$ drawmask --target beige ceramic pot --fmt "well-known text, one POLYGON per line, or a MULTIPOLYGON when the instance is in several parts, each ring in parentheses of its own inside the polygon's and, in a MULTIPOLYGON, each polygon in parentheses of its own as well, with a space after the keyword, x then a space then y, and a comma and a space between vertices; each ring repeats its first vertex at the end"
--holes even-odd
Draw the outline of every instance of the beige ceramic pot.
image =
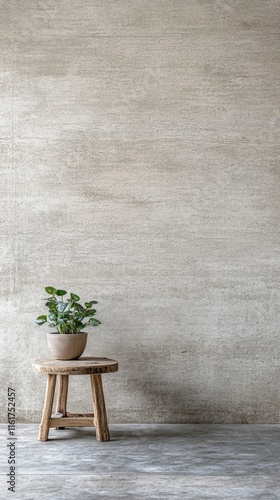
POLYGON ((62 360, 71 360, 78 359, 83 353, 85 349, 87 341, 87 333, 82 332, 75 334, 60 334, 56 332, 52 333, 48 333, 47 338, 48 346, 51 352, 55 359, 62 360))

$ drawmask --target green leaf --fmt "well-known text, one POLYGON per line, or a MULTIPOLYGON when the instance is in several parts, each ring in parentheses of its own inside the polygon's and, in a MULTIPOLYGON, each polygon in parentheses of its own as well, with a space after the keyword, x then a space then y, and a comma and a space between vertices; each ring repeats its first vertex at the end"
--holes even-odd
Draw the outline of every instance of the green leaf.
POLYGON ((39 325, 40 325, 44 324, 47 320, 47 316, 46 315, 42 315, 38 317, 35 322, 39 325))
POLYGON ((91 326, 97 326, 101 324, 101 322, 100 321, 96 319, 91 317, 89 320, 88 324, 91 326))
POLYGON ((56 292, 56 295, 59 296, 63 296, 67 294, 67 291, 58 289, 56 292))
POLYGON ((89 309, 86 311, 86 315, 89 316, 94 316, 96 312, 97 311, 93 309, 89 309))
POLYGON ((97 304, 99 302, 95 301, 91 301, 89 302, 85 302, 85 306, 86 308, 90 308, 93 304, 97 304))
POLYGON ((79 311, 85 313, 86 311, 81 304, 77 303, 74 303, 73 306, 74 309, 79 311))
POLYGON ((48 307, 48 308, 52 310, 56 310, 56 302, 51 302, 49 301, 44 304, 48 307))
POLYGON ((84 328, 84 324, 81 322, 80 322, 75 325, 77 330, 80 331, 84 328))
POLYGON ((59 330, 61 334, 65 334, 67 326, 66 324, 62 324, 59 326, 59 330))
POLYGON ((48 286, 44 288, 46 289, 45 290, 48 294, 52 295, 56 293, 56 289, 54 287, 48 286))
POLYGON ((80 300, 80 297, 77 295, 73 293, 70 293, 70 295, 71 299, 75 302, 80 300))
POLYGON ((57 323, 62 324, 63 324, 67 323, 67 319, 66 318, 58 317, 57 319, 57 323))
POLYGON ((71 304, 69 301, 66 305, 65 310, 64 308, 64 312, 68 312, 71 308, 71 304))
POLYGON ((56 309, 60 312, 64 312, 68 305, 67 303, 59 302, 58 302, 56 306, 56 309))
POLYGON ((57 317, 55 313, 53 312, 49 314, 49 317, 50 321, 56 321, 57 317))

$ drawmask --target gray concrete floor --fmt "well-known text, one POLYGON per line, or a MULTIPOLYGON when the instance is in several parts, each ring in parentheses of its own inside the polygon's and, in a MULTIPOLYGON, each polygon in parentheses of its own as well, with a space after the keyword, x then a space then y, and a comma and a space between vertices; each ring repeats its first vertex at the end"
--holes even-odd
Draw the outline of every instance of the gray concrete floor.
POLYGON ((236 499, 280 499, 280 425, 127 425, 110 425, 112 441, 105 443, 100 443, 95 440, 95 432, 93 428, 68 429, 58 431, 51 429, 49 442, 37 442, 38 425, 17 425, 16 471, 16 494, 8 492, 6 483, 8 470, 7 425, 1 426, 1 499, 49 500, 142 499, 236 499))

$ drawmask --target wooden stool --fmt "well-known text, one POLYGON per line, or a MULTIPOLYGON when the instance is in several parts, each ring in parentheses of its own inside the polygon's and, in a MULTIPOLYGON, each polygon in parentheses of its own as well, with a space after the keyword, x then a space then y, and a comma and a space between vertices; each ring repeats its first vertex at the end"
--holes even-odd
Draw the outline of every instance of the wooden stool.
POLYGON ((39 431, 38 440, 43 441, 48 440, 49 428, 53 427, 57 429, 68 427, 73 427, 96 426, 96 439, 99 441, 109 441, 110 437, 107 420, 106 410, 102 385, 101 374, 115 372, 118 370, 118 362, 107 358, 83 357, 77 360, 67 361, 43 358, 35 360, 33 364, 34 371, 43 372, 48 374, 47 385, 43 413, 39 431), (90 375, 94 410, 94 413, 67 413, 66 409, 69 377, 69 375, 90 375), (57 374, 59 377, 59 382, 56 413, 52 415, 52 411, 57 374))

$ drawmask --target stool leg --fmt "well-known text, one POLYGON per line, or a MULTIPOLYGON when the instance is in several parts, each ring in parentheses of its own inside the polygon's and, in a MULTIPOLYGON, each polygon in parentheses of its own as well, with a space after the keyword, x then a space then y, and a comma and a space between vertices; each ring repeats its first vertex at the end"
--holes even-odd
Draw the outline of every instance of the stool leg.
POLYGON ((103 442, 110 440, 110 436, 108 427, 106 410, 103 391, 102 384, 101 374, 91 374, 90 376, 91 378, 92 394, 94 406, 94 419, 96 430, 96 439, 103 442))
POLYGON ((54 395, 56 382, 56 374, 48 374, 47 386, 46 390, 45 399, 42 418, 39 431, 38 440, 40 441, 44 441, 48 440, 49 429, 49 425, 52 411, 54 395))
MULTIPOLYGON (((69 379, 69 375, 64 375, 60 374, 59 379, 58 394, 57 399, 56 412, 58 413, 62 413, 62 414, 64 418, 67 414, 66 408, 67 404, 68 387, 69 379)), ((65 427, 56 427, 56 429, 65 429, 65 427)))

